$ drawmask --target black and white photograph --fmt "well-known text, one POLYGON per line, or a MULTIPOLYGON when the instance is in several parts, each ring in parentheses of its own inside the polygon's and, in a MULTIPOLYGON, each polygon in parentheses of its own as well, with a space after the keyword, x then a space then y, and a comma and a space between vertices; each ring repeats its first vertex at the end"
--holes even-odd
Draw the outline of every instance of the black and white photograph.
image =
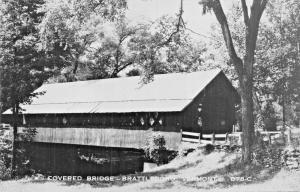
POLYGON ((0 0, 0 192, 200 192, 300 192, 300 0, 0 0))

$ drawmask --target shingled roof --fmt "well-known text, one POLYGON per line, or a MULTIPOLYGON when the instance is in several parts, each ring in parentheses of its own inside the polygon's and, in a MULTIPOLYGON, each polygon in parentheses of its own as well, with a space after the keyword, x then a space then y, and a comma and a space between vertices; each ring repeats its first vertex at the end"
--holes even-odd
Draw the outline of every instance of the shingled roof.
MULTIPOLYGON (((209 70, 190 73, 178 73, 158 75, 154 75, 154 81, 147 84, 141 84, 141 77, 128 77, 108 79, 81 81, 65 83, 44 84, 34 92, 45 92, 45 94, 33 99, 33 102, 29 105, 23 105, 24 114, 51 114, 55 113, 59 114, 70 113, 118 113, 141 112, 178 112, 183 110, 219 73, 223 73, 219 70, 209 70)), ((11 114, 11 110, 7 110, 4 114, 11 114)))

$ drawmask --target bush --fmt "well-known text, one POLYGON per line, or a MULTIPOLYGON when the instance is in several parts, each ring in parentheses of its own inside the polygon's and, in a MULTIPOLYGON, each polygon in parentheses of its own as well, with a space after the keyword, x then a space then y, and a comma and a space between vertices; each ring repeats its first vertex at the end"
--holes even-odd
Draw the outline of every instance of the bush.
POLYGON ((284 166, 285 166, 289 169, 300 169, 300 150, 295 148, 286 148, 283 152, 282 158, 282 162, 284 166))
POLYGON ((18 148, 17 155, 17 174, 20 176, 30 175, 33 174, 33 170, 30 167, 30 160, 31 152, 27 150, 29 146, 37 132, 36 133, 36 129, 34 128, 26 127, 28 128, 23 129, 23 132, 17 136, 19 136, 18 148))
MULTIPOLYGON (((254 163, 261 166, 269 168, 281 168, 282 164, 282 152, 283 150, 279 148, 278 147, 263 143, 264 142, 258 142, 254 145, 252 153, 252 159, 253 163, 254 163)), ((262 139, 260 138, 259 138, 260 140, 262 139)))
POLYGON ((267 101, 267 102, 263 108, 262 109, 262 114, 263 125, 263 129, 269 131, 276 131, 276 124, 277 120, 275 110, 273 105, 271 101, 267 101))
POLYGON ((212 152, 213 150, 214 152, 215 146, 211 144, 207 144, 206 146, 205 144, 205 154, 208 154, 212 152))
MULTIPOLYGON (((28 145, 28 142, 31 142, 33 138, 37 131, 33 128, 25 128, 22 133, 18 133, 18 138, 16 154, 16 175, 20 177, 32 173, 32 171, 29 166, 30 161, 29 158, 30 154, 29 153, 26 149, 26 145, 28 145)), ((0 131, 0 180, 8 179, 10 177, 11 173, 12 150, 13 139, 12 132, 12 128, 8 130, 4 130, 0 131)))
POLYGON ((214 150, 223 151, 229 153, 237 152, 241 152, 242 148, 241 150, 241 146, 233 144, 234 145, 223 144, 225 145, 218 145, 214 146, 214 150))
POLYGON ((10 167, 7 167, 6 163, 0 160, 0 180, 6 180, 10 179, 11 173, 11 171, 10 167))
POLYGON ((193 148, 186 147, 182 145, 179 145, 178 151, 176 152, 176 156, 173 158, 177 157, 182 158, 186 156, 190 153, 196 150, 193 148))
POLYGON ((146 146, 145 146, 144 150, 146 159, 147 159, 154 162, 158 165, 164 164, 168 163, 171 159, 175 158, 176 154, 177 153, 173 153, 167 150, 165 146, 166 142, 164 137, 161 135, 157 133, 153 133, 147 140, 146 146))
POLYGON ((10 130, 0 130, 0 180, 4 180, 9 178, 11 173, 10 168, 11 164, 12 148, 12 138, 13 138, 10 130))

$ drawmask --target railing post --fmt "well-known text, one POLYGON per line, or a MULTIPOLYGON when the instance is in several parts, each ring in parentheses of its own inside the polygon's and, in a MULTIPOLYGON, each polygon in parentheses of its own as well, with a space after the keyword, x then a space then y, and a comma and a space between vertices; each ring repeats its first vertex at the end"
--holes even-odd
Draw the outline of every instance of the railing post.
POLYGON ((241 144, 242 146, 243 142, 243 133, 240 133, 239 138, 238 144, 241 144))
POLYGON ((229 139, 229 135, 227 131, 225 139, 225 143, 228 144, 229 142, 228 143, 229 139))
POLYGON ((269 141, 269 145, 271 145, 271 134, 269 133, 267 133, 268 141, 269 141))
POLYGON ((291 137, 292 139, 291 133, 292 135, 291 130, 289 127, 287 130, 287 144, 290 145, 291 145, 292 142, 290 141, 292 140, 291 137))
POLYGON ((181 143, 182 141, 183 136, 182 133, 182 129, 180 129, 181 137, 181 143))
POLYGON ((199 144, 201 144, 201 133, 199 133, 199 144))

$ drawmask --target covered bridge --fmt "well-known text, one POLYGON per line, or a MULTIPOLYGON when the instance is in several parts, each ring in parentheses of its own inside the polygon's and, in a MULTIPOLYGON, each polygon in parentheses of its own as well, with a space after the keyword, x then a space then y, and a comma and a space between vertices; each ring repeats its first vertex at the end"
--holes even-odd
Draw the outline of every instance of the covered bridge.
MULTIPOLYGON (((239 100, 237 92, 221 70, 209 70, 190 73, 179 73, 155 75, 154 80, 146 84, 141 84, 141 77, 132 77, 72 82, 66 83, 45 84, 34 92, 45 92, 40 97, 34 98, 32 104, 21 106, 24 110, 20 116, 20 122, 26 126, 37 128, 37 133, 34 142, 44 144, 66 144, 70 146, 115 148, 120 149, 142 149, 148 137, 154 132, 159 132, 165 137, 167 148, 171 150, 176 150, 181 142, 181 131, 188 131, 202 133, 230 133, 235 122, 235 105, 239 100)), ((9 124, 11 111, 9 110, 4 113, 5 119, 9 124)))

